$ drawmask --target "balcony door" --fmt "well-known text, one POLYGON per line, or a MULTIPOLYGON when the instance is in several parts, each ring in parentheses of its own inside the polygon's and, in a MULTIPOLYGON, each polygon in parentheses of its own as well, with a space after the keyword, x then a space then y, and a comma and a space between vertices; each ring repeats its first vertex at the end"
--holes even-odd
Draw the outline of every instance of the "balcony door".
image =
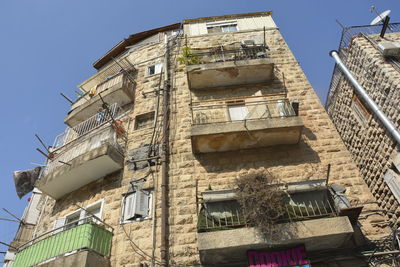
POLYGON ((229 116, 231 121, 239 121, 244 120, 246 119, 249 112, 247 107, 246 106, 244 101, 239 101, 241 102, 233 103, 228 103, 228 108, 229 116))

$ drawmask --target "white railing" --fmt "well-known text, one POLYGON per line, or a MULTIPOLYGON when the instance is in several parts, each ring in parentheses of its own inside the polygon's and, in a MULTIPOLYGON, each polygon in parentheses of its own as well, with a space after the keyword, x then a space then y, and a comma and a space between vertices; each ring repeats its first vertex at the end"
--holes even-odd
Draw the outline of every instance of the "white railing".
POLYGON ((120 114, 121 109, 117 105, 117 103, 110 106, 108 111, 104 109, 101 111, 75 126, 71 128, 67 128, 64 132, 56 137, 53 145, 53 149, 57 149, 63 146, 68 143, 73 141, 78 138, 85 135, 94 130, 109 122, 114 118, 120 114))
POLYGON ((110 127, 105 127, 92 132, 89 134, 71 142, 70 142, 62 147, 53 151, 53 158, 47 162, 47 165, 43 173, 43 175, 50 173, 59 167, 65 165, 69 165, 69 162, 79 156, 84 154, 105 144, 109 144, 115 147, 120 150, 118 145, 115 131, 110 127))

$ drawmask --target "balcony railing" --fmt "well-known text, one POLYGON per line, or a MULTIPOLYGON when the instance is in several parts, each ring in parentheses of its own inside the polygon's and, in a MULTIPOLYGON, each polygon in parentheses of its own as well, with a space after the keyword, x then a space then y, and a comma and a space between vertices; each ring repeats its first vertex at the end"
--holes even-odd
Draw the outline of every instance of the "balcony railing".
POLYGON ((110 127, 103 126, 105 127, 91 132, 79 137, 56 149, 52 151, 52 156, 51 160, 48 160, 47 164, 42 174, 45 175, 52 172, 59 167, 69 163, 68 162, 80 156, 105 144, 108 144, 114 147, 122 153, 122 149, 117 142, 117 138, 114 130, 110 127))
MULTIPOLYGON (((303 193, 298 193, 287 195, 285 202, 285 206, 286 212, 275 223, 284 223, 308 220, 326 217, 332 217, 337 216, 336 208, 332 203, 331 197, 327 191, 322 190, 314 192, 310 191, 307 195, 303 193)), ((221 230, 251 226, 246 219, 242 209, 236 201, 228 201, 220 203, 217 208, 207 208, 207 203, 203 204, 198 217, 198 232, 203 232, 221 230)))
POLYGON ((80 84, 78 87, 84 91, 88 92, 95 87, 109 80, 119 76, 123 76, 124 73, 129 73, 135 71, 134 67, 126 57, 121 58, 123 59, 118 59, 112 62, 104 67, 98 72, 80 84))
POLYGON ((264 119, 292 117, 296 115, 288 99, 282 99, 268 100, 264 97, 256 97, 252 98, 236 101, 226 101, 196 102, 192 103, 192 117, 193 125, 211 124, 238 121, 247 121, 264 119))
POLYGON ((78 138, 87 134, 94 130, 95 130, 108 123, 118 116, 121 112, 121 108, 117 106, 117 103, 110 106, 109 111, 103 110, 94 115, 90 117, 86 120, 71 128, 67 128, 64 132, 56 137, 53 145, 53 149, 59 148, 73 141, 78 138))
POLYGON ((101 255, 106 257, 110 257, 113 233, 112 232, 112 227, 100 221, 95 215, 63 226, 45 233, 22 245, 18 248, 15 260, 13 266, 24 267, 32 266, 58 256, 81 249, 89 249, 96 252, 101 255))
POLYGON ((221 46, 216 48, 200 49, 194 51, 193 56, 197 59, 195 60, 201 64, 220 62, 233 61, 254 59, 263 58, 267 58, 267 48, 263 44, 257 45, 245 46, 238 44, 227 46, 221 46))

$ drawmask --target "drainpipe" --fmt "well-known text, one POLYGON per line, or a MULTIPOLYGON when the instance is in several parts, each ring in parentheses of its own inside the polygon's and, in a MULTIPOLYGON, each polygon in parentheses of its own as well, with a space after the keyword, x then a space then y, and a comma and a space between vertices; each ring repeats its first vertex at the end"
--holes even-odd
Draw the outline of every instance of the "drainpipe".
POLYGON ((390 120, 382 111, 379 107, 370 97, 367 93, 365 89, 361 86, 345 65, 341 60, 339 56, 337 51, 334 50, 330 52, 330 56, 334 58, 336 62, 340 69, 354 87, 355 90, 363 101, 371 110, 377 117, 378 119, 384 126, 397 143, 397 145, 400 145, 400 133, 395 126, 390 120))
POLYGON ((165 44, 166 48, 164 60, 164 79, 163 102, 163 125, 162 130, 163 134, 162 153, 162 170, 161 193, 161 246, 160 250, 161 254, 161 265, 164 267, 169 267, 169 237, 168 220, 169 216, 168 203, 168 192, 169 178, 168 174, 169 170, 168 166, 169 158, 169 112, 170 114, 169 105, 170 82, 169 73, 169 43, 167 38, 165 35, 165 44))

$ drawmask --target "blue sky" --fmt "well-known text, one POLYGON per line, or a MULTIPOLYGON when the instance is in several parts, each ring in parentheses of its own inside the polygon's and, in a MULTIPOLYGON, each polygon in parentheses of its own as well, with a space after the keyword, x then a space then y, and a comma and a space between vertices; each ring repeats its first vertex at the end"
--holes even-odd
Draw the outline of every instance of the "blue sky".
MULTIPOLYGON (((44 159, 35 149, 39 144, 34 137, 35 133, 39 134, 48 144, 52 143, 56 135, 62 132, 64 128, 63 120, 69 108, 69 103, 60 96, 60 91, 73 98, 75 86, 95 72, 91 64, 119 41, 133 33, 178 22, 187 18, 272 10, 275 21, 314 88, 324 104, 333 67, 333 61, 328 55, 329 51, 338 47, 341 29, 335 21, 337 19, 346 26, 368 24, 376 16, 368 11, 373 3, 380 11, 391 9, 392 22, 400 22, 400 1, 341 0, 331 1, 314 0, 302 1, 287 0, 271 1, 204 0, 200 1, 178 0, 160 1, 106 0, 0 0, 0 48, 1 54, 0 67, 1 91, 0 120, 0 180, 0 206, 8 209, 20 217, 27 202, 27 196, 20 200, 16 195, 12 178, 12 171, 27 169, 34 167, 31 163, 43 163, 44 159)), ((0 241, 9 242, 13 237, 17 224, 12 222, 0 221, 0 241)), ((0 209, 0 218, 10 218, 7 214, 0 209)), ((0 245, 0 251, 5 251, 6 247, 0 245)))

